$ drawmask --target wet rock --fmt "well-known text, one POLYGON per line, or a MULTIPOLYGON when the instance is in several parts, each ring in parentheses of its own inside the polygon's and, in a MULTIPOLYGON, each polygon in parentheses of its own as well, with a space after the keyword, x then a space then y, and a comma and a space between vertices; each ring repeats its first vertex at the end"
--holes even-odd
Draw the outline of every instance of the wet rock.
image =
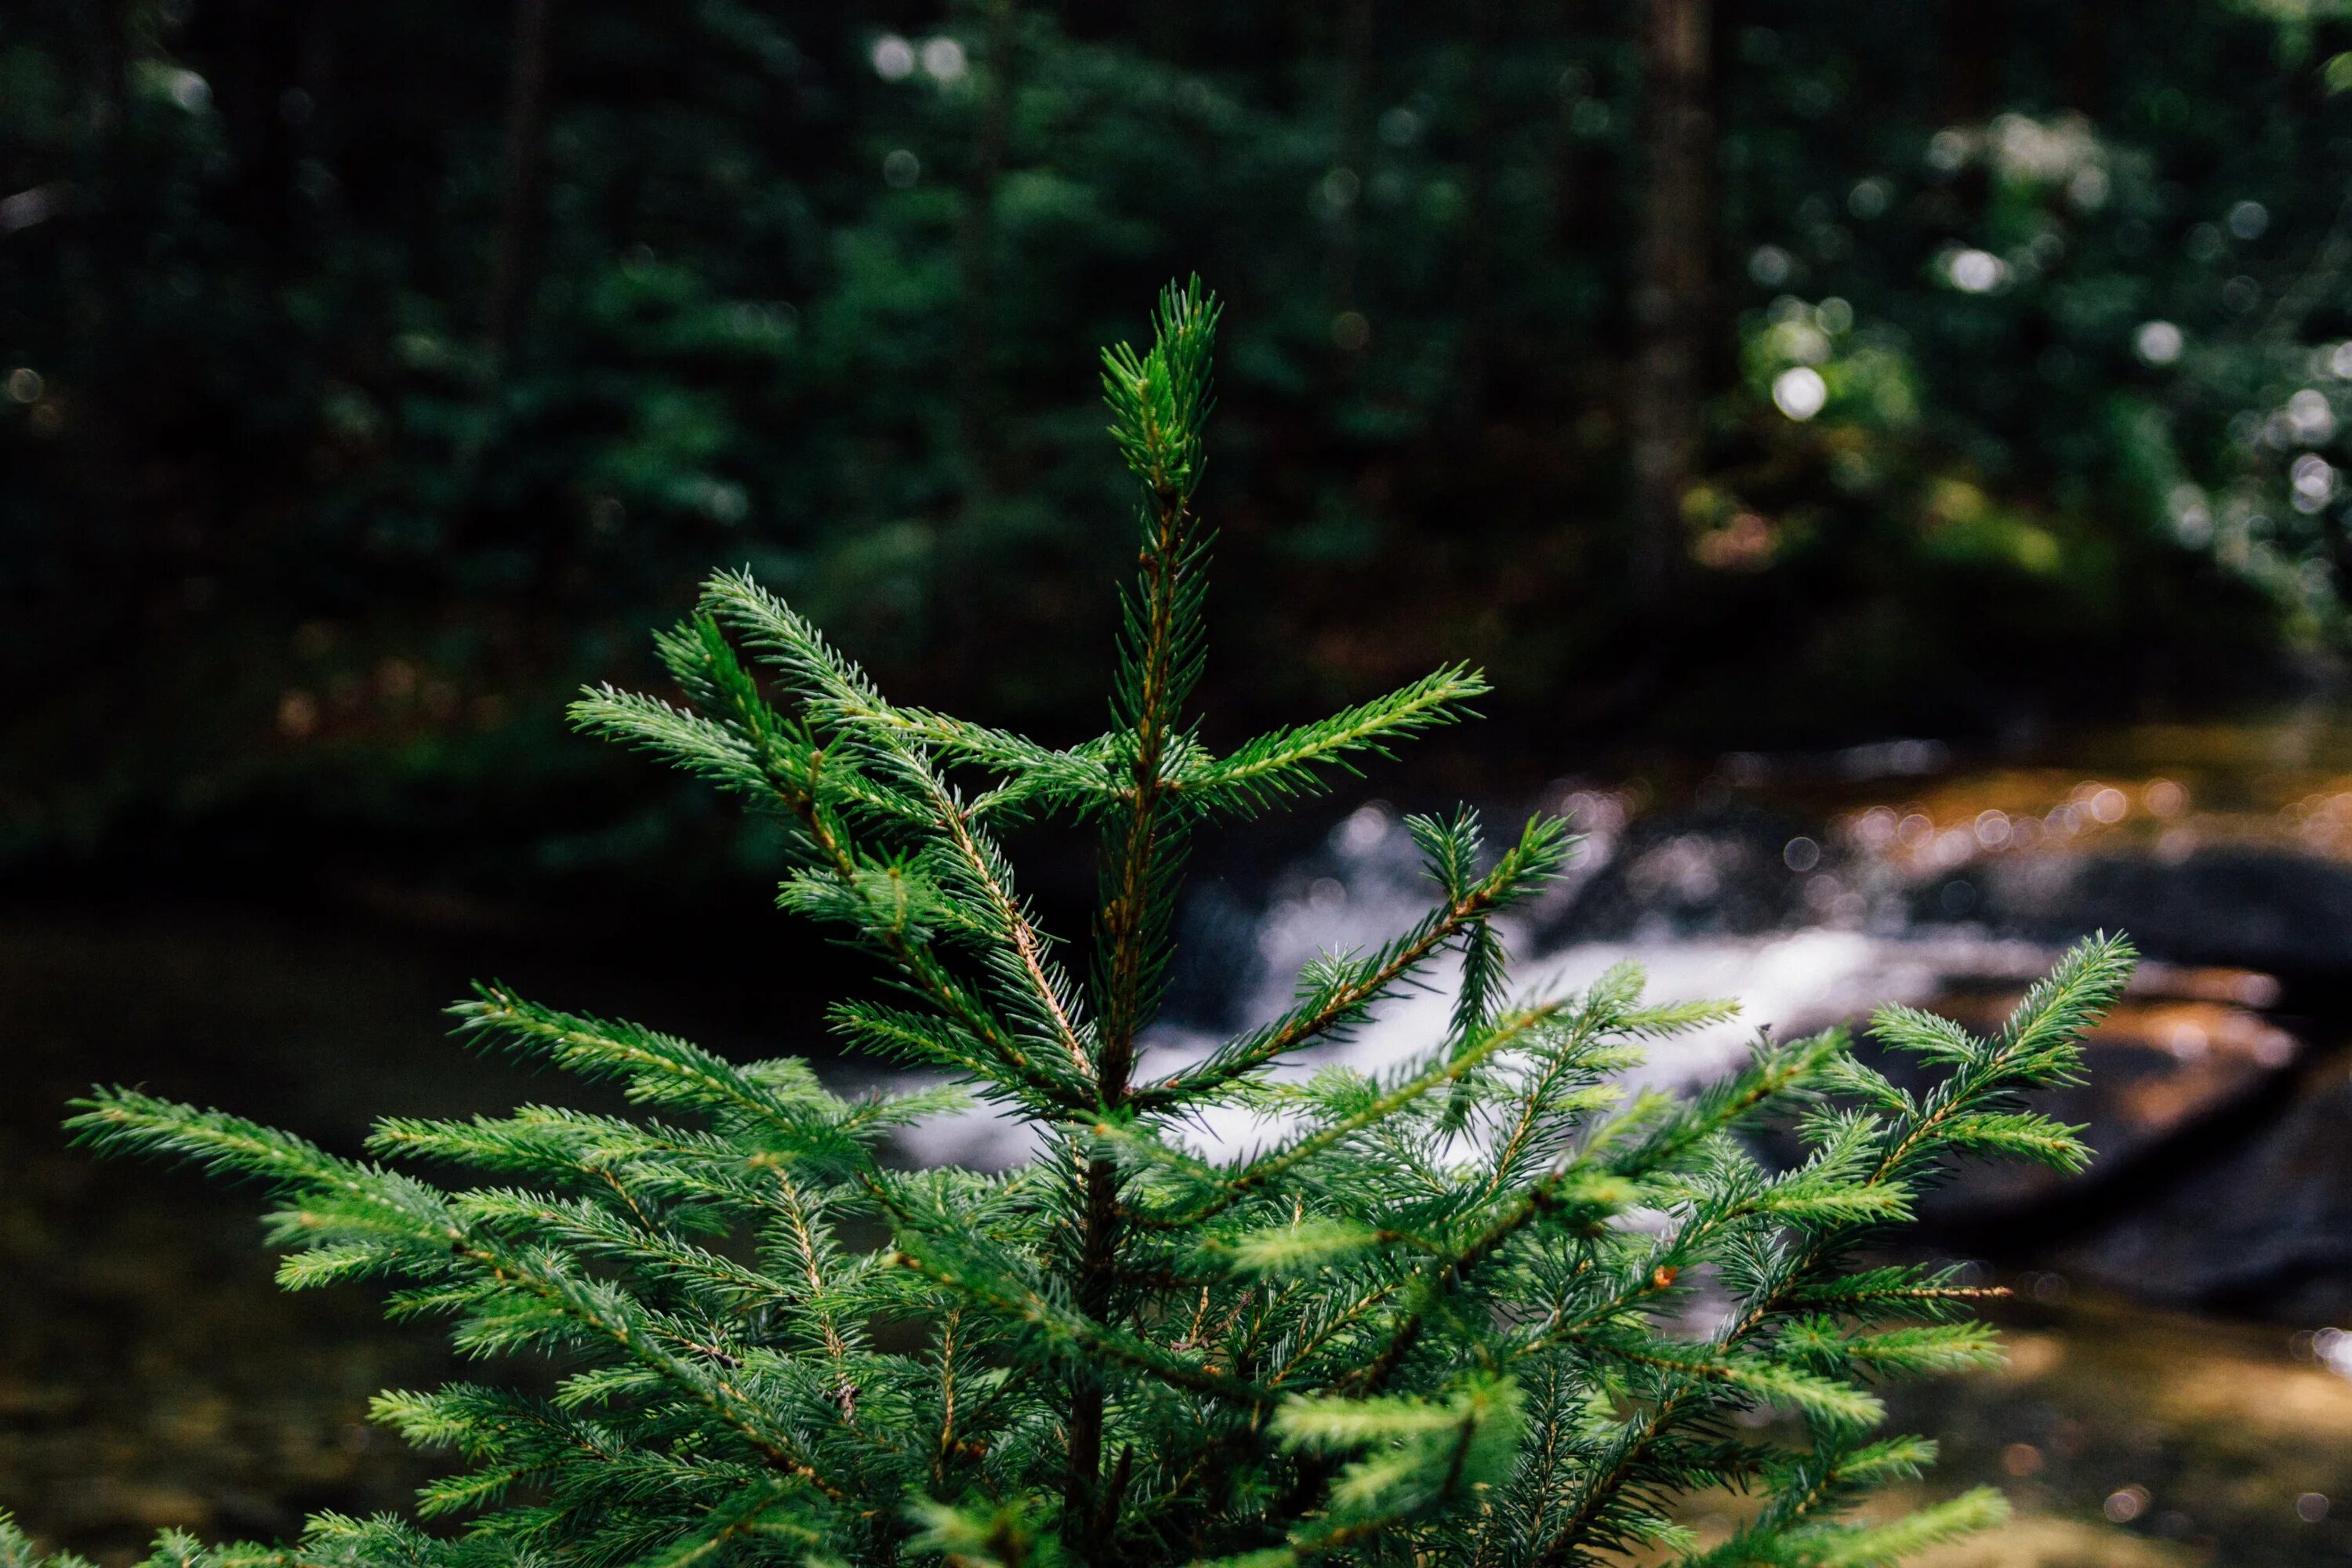
POLYGON ((2246 846, 2194 849, 2177 858, 2161 852, 2126 855, 2045 855, 1987 863, 1975 873, 1982 893, 1981 916, 1993 924, 2053 936, 2100 928, 2127 931, 2147 952, 2185 963, 2242 965, 2291 975, 2339 975, 2352 967, 2352 868, 2304 854, 2246 846))
MULTIPOLYGON (((2149 1299, 2203 1303, 2229 1294, 2231 1270, 2333 1269, 2326 1237, 2304 1234, 2333 1211, 2316 1198, 2279 1208, 2252 1177, 2221 1202, 2173 1215, 2164 1195, 2182 1173, 2294 1131, 2298 1037, 2273 1014, 2282 988, 2266 972, 2219 960, 2268 959, 2309 976, 2339 942, 2352 966, 2352 870, 2272 847, 2176 851, 2178 818, 2132 805, 2154 790, 2083 784, 2025 833, 2015 817, 1972 796, 1911 815, 1862 813, 1849 829, 1811 827, 1803 818, 1735 803, 1604 822, 1576 877, 1510 929, 1522 984, 1571 991, 1623 959, 1643 963, 1659 1001, 1735 995, 1746 1005, 1738 1022, 1657 1046, 1644 1078, 1665 1086, 1703 1081, 1735 1065, 1759 1026, 1784 1037, 1864 1019, 1874 1006, 1895 1001, 1941 1011, 1981 1033, 1992 1033, 2073 936, 2095 926, 2126 929, 2162 959, 2144 964, 2126 999, 2089 1038, 2087 1082, 2040 1098, 2039 1110, 2084 1129, 2097 1159, 2081 1177, 2005 1163, 1969 1163, 1923 1203, 1923 1215, 1959 1249, 2014 1258, 2080 1258, 2095 1278, 2149 1299), (2196 1234, 2191 1258, 2175 1278, 2155 1244, 2135 1250, 2133 1228, 2196 1234), (1951 879, 1971 879, 1973 924, 1947 924, 1951 879)), ((1216 978, 1235 1016, 1262 1016, 1287 1001, 1293 974, 1320 950, 1369 946, 1406 925, 1427 907, 1431 890, 1395 814, 1370 805, 1270 879, 1264 905, 1204 900, 1193 919, 1213 928, 1216 978)), ((1378 1069, 1442 1038, 1448 1005, 1441 963, 1434 994, 1400 997, 1347 1044, 1318 1056, 1378 1069)))
POLYGON ((2352 1123, 2352 1077, 2341 1054, 2316 1060, 2293 1080, 2281 1115, 2236 1145, 2148 1170, 2130 1205, 2102 1226, 2058 1250, 2058 1262, 2079 1277, 2109 1284, 2152 1301, 2242 1311, 2303 1323, 2352 1321, 2352 1143, 2344 1133, 2352 1123))
MULTIPOLYGON (((1931 1221, 1983 1225, 1998 1217, 2011 1237, 2062 1229, 2107 1194, 2137 1182, 2141 1169, 2252 1105, 2301 1054, 2297 1037, 2258 1009, 2277 1000, 2278 984, 2266 975, 2241 970, 2189 969, 2144 963, 2125 998, 2084 1037, 2084 1083, 2035 1096, 2036 1110, 2081 1128, 2096 1158, 2088 1174, 2071 1178, 2045 1167, 2004 1163, 1968 1165, 1927 1205, 1931 1221), (2065 1188, 2082 1193, 2059 1201, 2065 1188)), ((1992 986, 1955 976, 1956 984, 1927 1006, 1983 1035, 1997 1031, 2022 997, 2023 985, 1992 986)))

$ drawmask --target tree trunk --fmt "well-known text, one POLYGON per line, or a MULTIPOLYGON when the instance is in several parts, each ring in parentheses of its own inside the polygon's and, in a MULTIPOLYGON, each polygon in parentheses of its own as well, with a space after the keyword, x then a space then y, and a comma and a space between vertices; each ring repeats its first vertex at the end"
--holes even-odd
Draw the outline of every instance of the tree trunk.
POLYGON ((1637 340, 1628 411, 1635 546, 1633 559, 1635 594, 1654 625, 1673 595, 1682 555, 1682 504, 1696 471, 1699 445, 1699 374, 1709 267, 1714 138, 1708 84, 1710 0, 1644 0, 1643 141, 1646 197, 1641 223, 1633 301, 1637 340))
POLYGON ((1339 183, 1326 185, 1327 199, 1335 201, 1327 259, 1326 311, 1338 344, 1346 358, 1352 359, 1364 342, 1340 329, 1340 319, 1354 310, 1360 241, 1360 212, 1369 152, 1373 63, 1374 16, 1373 0, 1348 0, 1341 16, 1336 120, 1336 163, 1332 174, 1339 183))
POLYGON ((1939 16, 1945 66, 1943 117, 1948 125, 1976 125, 1988 119, 1999 95, 2002 55, 2007 48, 2011 24, 2007 0, 1944 0, 1939 16))
POLYGON ((101 139, 121 135, 128 97, 131 54, 131 18, 124 0, 107 0, 89 7, 87 19, 89 28, 89 122, 101 139))
POLYGON ((1455 417, 1474 429, 1483 410, 1491 373, 1493 262, 1495 249, 1492 234, 1496 155, 1494 121, 1488 106, 1486 76, 1494 58, 1498 0, 1467 0, 1467 45, 1471 79, 1467 133, 1466 231, 1460 274, 1462 344, 1458 372, 1460 392, 1455 417))
POLYGON ((990 0, 985 15, 982 98, 967 192, 957 227, 960 305, 956 374, 960 426, 973 483, 985 492, 1003 489, 1004 450, 993 365, 995 344, 994 193, 1007 153, 1013 97, 1017 18, 1013 0, 990 0))
POLYGON ((2108 0, 2079 0, 2071 37, 2066 97, 2067 105, 2095 121, 2100 120, 2107 100, 2106 89, 2110 79, 2111 43, 2116 17, 2108 0))
POLYGON ((503 364, 519 339, 528 310, 538 229, 553 0, 516 0, 513 25, 513 50, 504 153, 501 213, 486 317, 496 360, 503 364))

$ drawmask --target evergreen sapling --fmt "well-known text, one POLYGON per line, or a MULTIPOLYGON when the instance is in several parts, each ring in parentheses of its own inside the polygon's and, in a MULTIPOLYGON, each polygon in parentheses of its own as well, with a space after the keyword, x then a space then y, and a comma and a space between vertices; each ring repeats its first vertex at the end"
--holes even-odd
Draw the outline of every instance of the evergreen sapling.
MULTIPOLYGON (((1288 1011, 1193 1059, 1150 1058, 1185 844, 1199 828, 1316 794, 1363 755, 1462 715, 1485 685, 1457 667, 1337 715, 1213 753, 1188 705, 1201 671, 1208 535, 1194 513, 1217 308, 1195 286, 1163 295, 1150 347, 1105 355, 1112 436, 1139 489, 1139 574, 1127 595, 1109 732, 1066 751, 888 700, 814 626, 742 574, 714 577, 692 619, 657 641, 685 702, 599 689, 575 706, 579 724, 698 773, 783 826, 793 864, 780 901, 873 959, 895 988, 835 1005, 831 1026, 845 1046, 928 1069, 940 1087, 844 1099, 795 1058, 736 1064, 650 1028, 562 1013, 491 984, 456 1010, 471 1039, 620 1086, 642 1113, 616 1118, 540 1106, 465 1121, 383 1120, 361 1161, 231 1116, 108 1089, 82 1103, 74 1127, 103 1149, 166 1152, 266 1182, 288 1288, 389 1279, 395 1314, 446 1318, 465 1352, 549 1356, 562 1375, 545 1398, 480 1382, 380 1396, 376 1418, 457 1464, 422 1493, 418 1522, 320 1516, 294 1545, 210 1547, 167 1534, 155 1568, 388 1568, 730 1563, 1559 1565, 1630 1561, 1862 1568, 1998 1519, 2000 1498, 1976 1491, 1885 1522, 1854 1522, 1850 1507, 1875 1486, 1917 1477, 1934 1446, 1880 1436, 1874 1381, 1982 1366, 1997 1352, 1953 1271, 1866 1258, 1950 1155, 2004 1156, 2078 1169, 2084 1145, 2020 1097, 2076 1077, 2079 1033, 2125 984, 2132 954, 2117 939, 2083 943, 1990 1039, 1924 1013, 1890 1008, 1873 1027, 1934 1079, 1914 1093, 1856 1058, 1844 1033, 1757 1042, 1741 1069, 1693 1095, 1623 1090, 1645 1042, 1726 1018, 1723 1005, 1648 1005, 1630 967, 1576 994, 1515 994, 1496 921, 1561 868, 1575 843, 1563 822, 1539 816, 1492 852, 1468 813, 1411 822, 1433 891, 1430 912, 1388 943, 1311 964, 1288 1011), (1052 817, 1100 832, 1099 905, 1083 980, 1036 921, 997 842, 1007 826, 1052 817), (1283 1070, 1452 965, 1458 994, 1445 1035, 1386 1072, 1283 1070), (889 1157, 894 1133, 974 1098, 1032 1127, 1042 1152, 1008 1173, 908 1169, 889 1157), (1717 1487, 1756 1500, 1736 1534, 1703 1542, 1675 1519, 1679 1499, 1717 1487), (1228 1156, 1186 1136, 1202 1117, 1237 1109, 1265 1117, 1262 1145, 1228 1156), (1742 1140, 1768 1121, 1801 1135, 1802 1158, 1774 1169, 1742 1140), (471 1167, 485 1184, 453 1191, 403 1172, 402 1162, 471 1167), (1737 1418, 1761 1406, 1793 1415, 1802 1440, 1759 1436, 1737 1418)), ((43 1561, 0 1515, 0 1568, 43 1561)))

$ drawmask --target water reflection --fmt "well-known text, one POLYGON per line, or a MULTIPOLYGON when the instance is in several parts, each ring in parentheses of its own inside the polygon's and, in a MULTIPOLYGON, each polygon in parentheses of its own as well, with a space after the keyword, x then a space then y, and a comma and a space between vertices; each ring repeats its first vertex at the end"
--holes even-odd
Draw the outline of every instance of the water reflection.
POLYGON ((2000 1533, 1918 1558, 1924 1568, 2072 1568, 2075 1565, 2300 1564, 2338 1559, 2352 1544, 2352 1383, 2301 1356, 2284 1330, 2161 1313, 2105 1295, 2039 1302, 2031 1282, 2006 1324, 2011 1360, 2006 1372, 1901 1393, 1892 1402, 1895 1420, 1938 1435, 1944 1457, 1934 1479, 1938 1493, 1967 1484, 1999 1483, 2011 1496, 2020 1517, 2000 1533))

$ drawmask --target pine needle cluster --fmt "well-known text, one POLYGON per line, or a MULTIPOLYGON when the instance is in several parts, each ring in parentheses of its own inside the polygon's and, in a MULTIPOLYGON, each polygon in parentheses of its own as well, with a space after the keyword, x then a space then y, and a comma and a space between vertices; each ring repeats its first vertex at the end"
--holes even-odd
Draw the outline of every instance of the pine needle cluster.
MULTIPOLYGON (((1919 1061, 1932 1087, 1908 1089, 1856 1057, 1845 1034, 1756 1042, 1744 1068, 1695 1095, 1624 1090, 1645 1043, 1727 1016, 1722 1005, 1651 1005, 1630 968, 1574 994, 1514 994, 1496 921, 1562 867, 1574 839, 1549 817, 1490 847, 1469 814, 1412 821, 1433 895, 1427 916, 1384 945, 1318 961, 1286 1013, 1202 1055, 1158 1059, 1147 1049, 1167 973, 1179 872, 1196 830, 1322 790, 1354 761, 1462 713, 1485 687, 1463 668, 1218 755, 1193 719, 1209 536, 1194 513, 1217 310, 1194 284, 1161 298, 1151 346, 1105 356, 1113 437, 1139 489, 1139 575, 1128 594, 1109 732, 1066 751, 888 700, 802 616, 740 574, 715 577, 694 617, 658 642, 684 702, 599 689, 577 704, 579 724, 702 775, 782 825, 793 860, 781 902, 871 958, 896 985, 832 1011, 843 1044, 927 1069, 939 1087, 844 1099, 794 1058, 738 1064, 650 1028, 562 1013, 490 984, 456 1011, 472 1039, 621 1087, 641 1112, 614 1117, 535 1105, 499 1118, 383 1121, 362 1160, 233 1117, 110 1089, 83 1102, 74 1126, 95 1145, 184 1157, 268 1184, 288 1288, 384 1279, 395 1314, 446 1319, 466 1353, 549 1357, 556 1375, 544 1397, 485 1381, 380 1396, 376 1418, 456 1463, 422 1494, 418 1521, 320 1517, 293 1545, 209 1547, 168 1535, 155 1568, 688 1568, 688 1564, 1562 1565, 1629 1561, 1864 1568, 1998 1517, 1990 1492, 1866 1523, 1851 1508, 1875 1486, 1917 1477, 1934 1446, 1879 1435, 1878 1380, 1980 1366, 1997 1352, 1955 1273, 1869 1254, 1953 1154, 2082 1164, 2084 1144, 2019 1098, 2078 1073, 2077 1035, 2125 983, 2130 949, 2104 938, 2077 948, 1990 1039, 1902 1008, 1879 1015, 1877 1037, 1919 1061), (1100 832, 1101 896, 1082 975, 1018 889, 999 840, 1006 827, 1048 817, 1100 832), (1404 987, 1452 979, 1459 996, 1443 1037, 1385 1071, 1285 1071, 1404 987), (1043 1152, 1009 1173, 906 1168, 893 1135, 971 1097, 1030 1126, 1043 1152), (1709 1488, 1751 1500, 1729 1538, 1700 1541, 1676 1517, 1709 1488), (1239 1110, 1263 1117, 1261 1143, 1235 1156, 1192 1136, 1203 1117, 1239 1110), (1748 1135, 1768 1124, 1798 1140, 1801 1157, 1767 1164, 1748 1135), (472 1169, 483 1184, 452 1190, 403 1165, 472 1169)), ((42 1561, 0 1515, 0 1568, 42 1561)))

